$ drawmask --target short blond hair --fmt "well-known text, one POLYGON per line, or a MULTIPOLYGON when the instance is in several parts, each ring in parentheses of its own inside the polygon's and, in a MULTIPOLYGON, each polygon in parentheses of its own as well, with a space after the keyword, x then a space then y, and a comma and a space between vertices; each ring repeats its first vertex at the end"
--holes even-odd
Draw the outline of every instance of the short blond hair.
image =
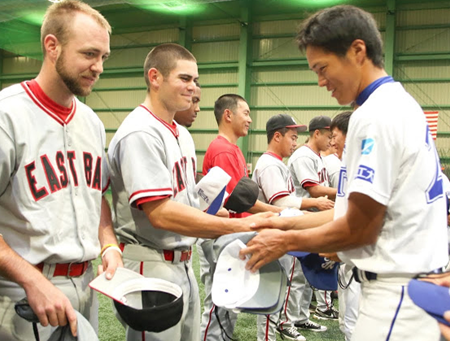
POLYGON ((67 44, 70 36, 70 28, 73 21, 75 11, 77 12, 83 13, 93 18, 99 25, 107 30, 110 35, 111 33, 111 26, 101 13, 91 7, 87 4, 77 0, 66 0, 61 2, 52 4, 46 11, 41 29, 41 45, 44 57, 46 53, 44 43, 45 37, 50 34, 55 35, 59 42, 63 45, 67 44))

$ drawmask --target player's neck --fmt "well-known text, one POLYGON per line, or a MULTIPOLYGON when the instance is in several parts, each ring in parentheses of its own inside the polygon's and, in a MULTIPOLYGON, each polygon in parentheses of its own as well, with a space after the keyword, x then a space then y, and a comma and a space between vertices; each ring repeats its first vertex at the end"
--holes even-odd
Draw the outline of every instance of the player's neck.
POLYGON ((152 98, 151 97, 148 93, 144 101, 143 105, 151 111, 155 116, 169 124, 173 124, 173 120, 175 115, 175 111, 171 111, 164 106, 161 102, 152 98))
POLYGON ((227 129, 226 127, 220 126, 219 129, 219 133, 218 135, 224 138, 229 142, 232 144, 237 145, 237 140, 238 142, 239 137, 235 135, 231 129, 227 129))
POLYGON ((320 150, 313 139, 309 139, 311 140, 305 145, 307 146, 317 154, 320 155, 320 150))
POLYGON ((35 80, 39 85, 44 93, 52 100, 56 103, 62 106, 67 108, 71 107, 74 98, 74 94, 70 91, 56 72, 53 66, 49 66, 44 60, 44 63, 39 74, 38 75, 35 80))
POLYGON ((275 155, 282 159, 283 157, 277 148, 273 147, 274 146, 269 145, 267 151, 267 153, 270 153, 275 155))
POLYGON ((364 67, 364 69, 362 73, 362 76, 359 90, 358 94, 359 94, 372 83, 378 79, 384 77, 388 76, 387 72, 382 68, 375 67, 372 63, 373 62, 367 62, 364 67))

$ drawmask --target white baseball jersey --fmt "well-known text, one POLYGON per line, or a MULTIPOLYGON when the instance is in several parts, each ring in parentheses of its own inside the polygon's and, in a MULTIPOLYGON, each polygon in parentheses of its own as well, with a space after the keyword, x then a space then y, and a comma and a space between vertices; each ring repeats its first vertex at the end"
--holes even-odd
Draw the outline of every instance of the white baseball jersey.
POLYGON ((448 259, 447 246, 446 211, 439 160, 434 143, 429 132, 424 113, 419 105, 404 89, 400 83, 391 82, 382 85, 373 92, 363 105, 352 114, 345 147, 335 208, 335 219, 343 216, 347 209, 349 196, 354 192, 361 193, 386 206, 387 210, 381 232, 375 244, 339 253, 339 257, 346 263, 355 265, 360 269, 377 273, 398 273, 413 274, 421 272, 427 272, 445 265, 448 259))
POLYGON ((303 145, 295 151, 289 159, 288 163, 288 167, 294 181, 297 196, 308 198, 311 196, 305 188, 310 184, 325 186, 329 186, 327 173, 322 159, 320 155, 314 152, 311 148, 306 145, 303 145))
POLYGON ((338 186, 340 169, 341 167, 341 161, 336 154, 329 154, 331 155, 324 156, 322 159, 327 172, 330 187, 337 188, 338 186))
POLYGON ((198 199, 195 193, 196 158, 194 143, 187 129, 175 123, 171 126, 157 117, 142 105, 128 115, 117 131, 111 142, 108 150, 111 172, 111 183, 113 191, 113 203, 115 211, 115 229, 121 241, 127 243, 144 245, 157 250, 170 249, 185 249, 195 243, 196 238, 183 236, 173 232, 154 228, 145 214, 138 206, 143 202, 168 197, 175 201, 198 208, 198 199))
POLYGON ((271 204, 278 199, 291 194, 295 190, 293 181, 288 168, 283 162, 281 157, 275 154, 268 152, 266 152, 258 159, 251 179, 259 185, 259 195, 258 199, 263 202, 271 204))
POLYGON ((47 97, 34 80, 9 87, 0 92, 0 230, 7 244, 31 264, 78 262, 97 258, 100 248, 98 237, 98 230, 100 219, 102 191, 108 188, 108 173, 105 152, 105 133, 103 124, 92 110, 75 98, 70 109, 60 106, 47 97))

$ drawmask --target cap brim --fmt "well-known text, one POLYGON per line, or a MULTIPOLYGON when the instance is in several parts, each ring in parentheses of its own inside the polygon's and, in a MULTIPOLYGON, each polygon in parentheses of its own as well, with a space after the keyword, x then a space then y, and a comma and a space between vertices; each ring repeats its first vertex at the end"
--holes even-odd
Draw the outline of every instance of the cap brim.
POLYGON ((304 257, 310 254, 310 252, 294 251, 289 251, 291 252, 287 252, 287 254, 298 258, 304 257))
POLYGON ((450 310, 450 297, 449 288, 432 283, 414 279, 412 279, 408 285, 408 293, 413 302, 441 323, 450 326, 450 322, 446 321, 443 317, 444 313, 450 310))
POLYGON ((290 126, 286 126, 286 128, 291 128, 289 129, 296 128, 297 128, 297 131, 300 132, 305 132, 307 130, 307 126, 305 125, 288 125, 290 126))

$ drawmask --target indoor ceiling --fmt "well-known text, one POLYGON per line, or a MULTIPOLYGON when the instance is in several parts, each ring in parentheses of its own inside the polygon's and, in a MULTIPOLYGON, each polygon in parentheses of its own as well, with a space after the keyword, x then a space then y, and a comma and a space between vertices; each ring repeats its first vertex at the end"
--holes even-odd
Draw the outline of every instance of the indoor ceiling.
MULTIPOLYGON (((167 27, 179 25, 180 21, 184 18, 193 23, 216 21, 220 20, 241 21, 241 9, 247 6, 253 18, 272 16, 277 18, 302 17, 305 12, 312 11, 325 7, 346 3, 368 8, 379 6, 386 6, 387 1, 397 5, 423 3, 423 0, 84 0, 99 10, 108 20, 113 28, 113 34, 150 30, 157 27, 167 27)), ((0 49, 16 53, 28 55, 37 55, 30 50, 39 49, 39 30, 45 10, 50 4, 49 0, 0 0, 0 49)), ((449 4, 449 0, 438 0, 433 2, 440 2, 449 4)))

